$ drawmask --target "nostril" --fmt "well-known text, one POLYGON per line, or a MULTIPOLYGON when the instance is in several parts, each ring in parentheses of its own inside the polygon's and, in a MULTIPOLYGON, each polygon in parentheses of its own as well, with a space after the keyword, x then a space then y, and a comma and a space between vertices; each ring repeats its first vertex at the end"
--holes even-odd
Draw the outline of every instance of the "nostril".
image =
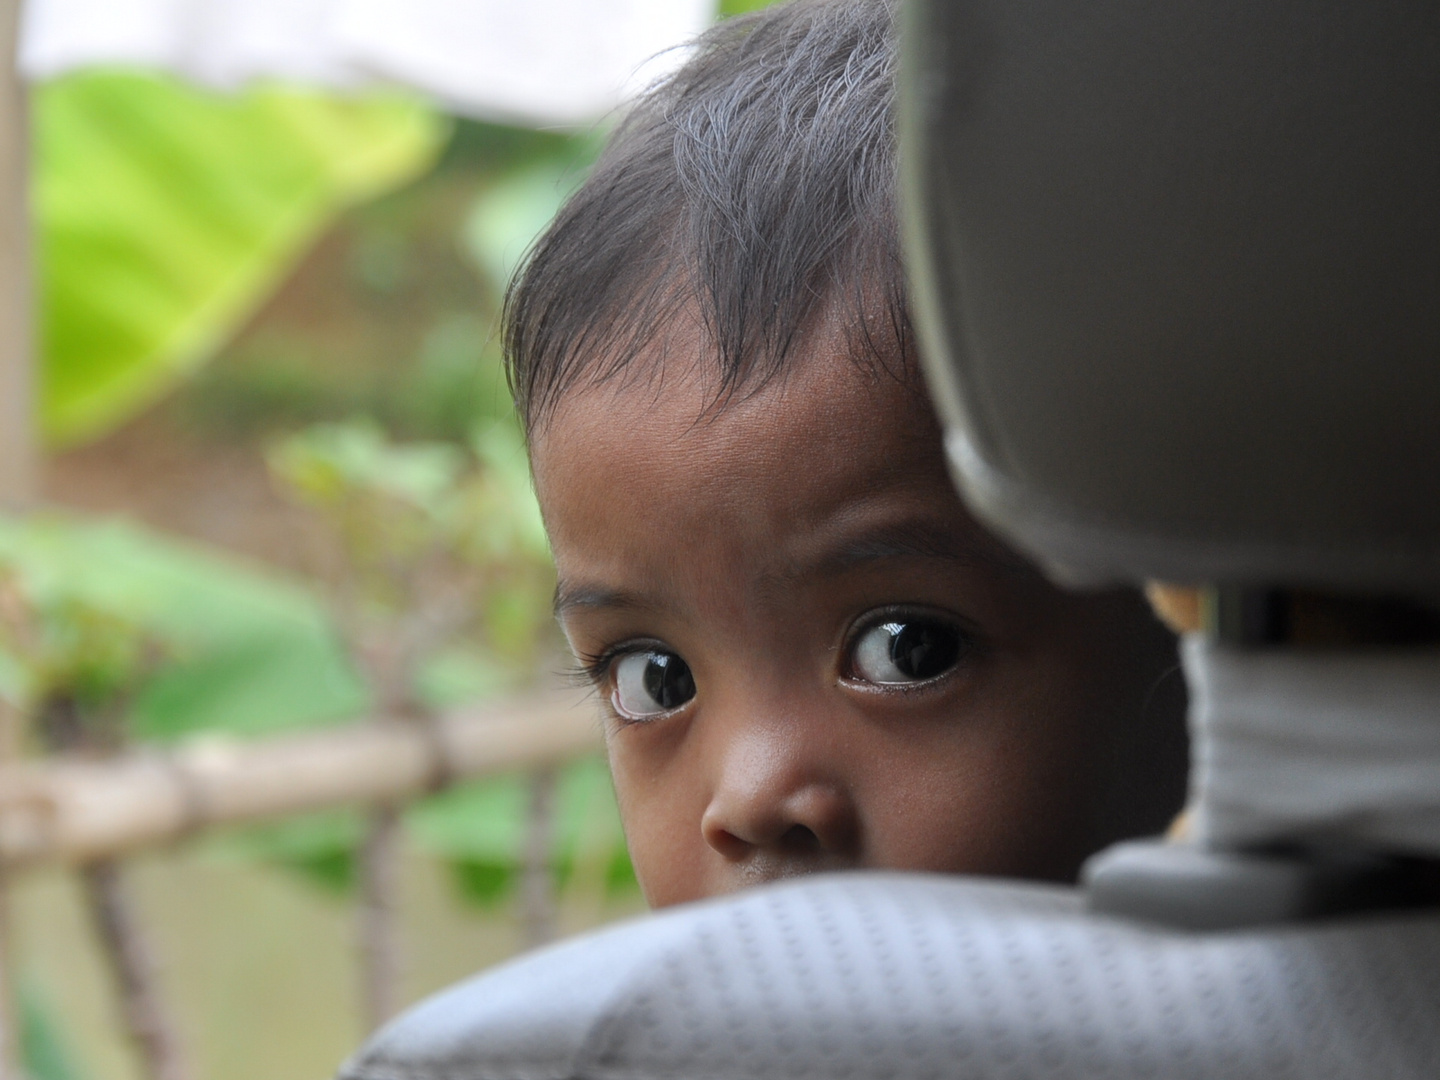
POLYGON ((794 824, 781 836, 780 845, 787 852, 808 854, 817 853, 821 850, 822 844, 817 834, 809 827, 799 824, 794 824))
POLYGON ((745 858, 753 851, 754 845, 724 827, 707 827, 702 823, 702 834, 709 846, 725 858, 731 860, 740 860, 745 858))
POLYGON ((845 792, 816 783, 774 783, 762 788, 737 782, 723 786, 712 798, 701 817, 701 833, 707 845, 729 861, 749 861, 762 852, 770 856, 787 856, 813 863, 818 859, 852 859, 857 851, 858 827, 853 803, 845 792))

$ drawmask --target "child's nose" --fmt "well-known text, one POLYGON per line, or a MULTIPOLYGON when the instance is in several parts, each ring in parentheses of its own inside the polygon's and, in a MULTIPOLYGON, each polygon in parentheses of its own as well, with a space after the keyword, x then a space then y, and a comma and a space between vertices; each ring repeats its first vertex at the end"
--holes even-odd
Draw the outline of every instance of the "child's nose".
POLYGON ((731 747, 725 757, 723 769, 700 824, 705 843, 728 860, 741 863, 760 855, 843 864, 857 858, 859 833, 857 810, 844 787, 818 767, 772 739, 762 739, 731 747))

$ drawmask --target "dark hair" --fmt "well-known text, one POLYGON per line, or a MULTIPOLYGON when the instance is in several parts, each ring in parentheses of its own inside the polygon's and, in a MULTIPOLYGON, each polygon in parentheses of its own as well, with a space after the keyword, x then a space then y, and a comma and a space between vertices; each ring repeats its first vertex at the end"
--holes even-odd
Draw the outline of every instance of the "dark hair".
POLYGON ((808 324, 832 303, 843 303, 854 355, 907 379, 914 376, 895 209, 896 163, 893 108, 896 56, 892 0, 795 0, 781 5, 721 23, 700 38, 689 61, 632 105, 591 174, 532 250, 505 298, 504 335, 508 379, 527 432, 543 419, 563 392, 585 377, 597 382, 616 376, 691 305, 717 355, 718 401, 779 374, 808 324))

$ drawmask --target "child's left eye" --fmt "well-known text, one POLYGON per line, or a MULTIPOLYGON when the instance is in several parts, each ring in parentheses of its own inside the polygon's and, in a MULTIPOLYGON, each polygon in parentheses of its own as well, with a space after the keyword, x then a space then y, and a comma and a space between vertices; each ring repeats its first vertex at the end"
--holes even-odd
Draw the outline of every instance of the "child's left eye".
POLYGON ((882 686, 914 684, 939 677, 955 666, 969 645, 968 637, 955 625, 935 618, 903 617, 891 619, 869 626, 854 636, 849 647, 848 666, 851 677, 864 682, 882 686))
POLYGON ((679 708, 693 698, 696 693, 694 677, 685 661, 678 654, 656 650, 626 653, 613 664, 614 686, 611 701, 619 715, 631 720, 647 720, 679 708))

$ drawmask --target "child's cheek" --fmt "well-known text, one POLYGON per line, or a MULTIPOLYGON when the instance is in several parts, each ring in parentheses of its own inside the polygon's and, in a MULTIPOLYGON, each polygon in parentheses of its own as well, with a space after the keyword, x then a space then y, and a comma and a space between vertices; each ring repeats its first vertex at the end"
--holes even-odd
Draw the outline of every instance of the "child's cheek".
POLYGON ((705 881, 705 851, 699 825, 703 807, 702 778, 691 776, 683 761, 672 760, 667 734, 636 724, 621 726, 611 722, 607 730, 607 749, 616 796, 632 864, 646 900, 654 908, 694 900, 710 894, 705 881))

